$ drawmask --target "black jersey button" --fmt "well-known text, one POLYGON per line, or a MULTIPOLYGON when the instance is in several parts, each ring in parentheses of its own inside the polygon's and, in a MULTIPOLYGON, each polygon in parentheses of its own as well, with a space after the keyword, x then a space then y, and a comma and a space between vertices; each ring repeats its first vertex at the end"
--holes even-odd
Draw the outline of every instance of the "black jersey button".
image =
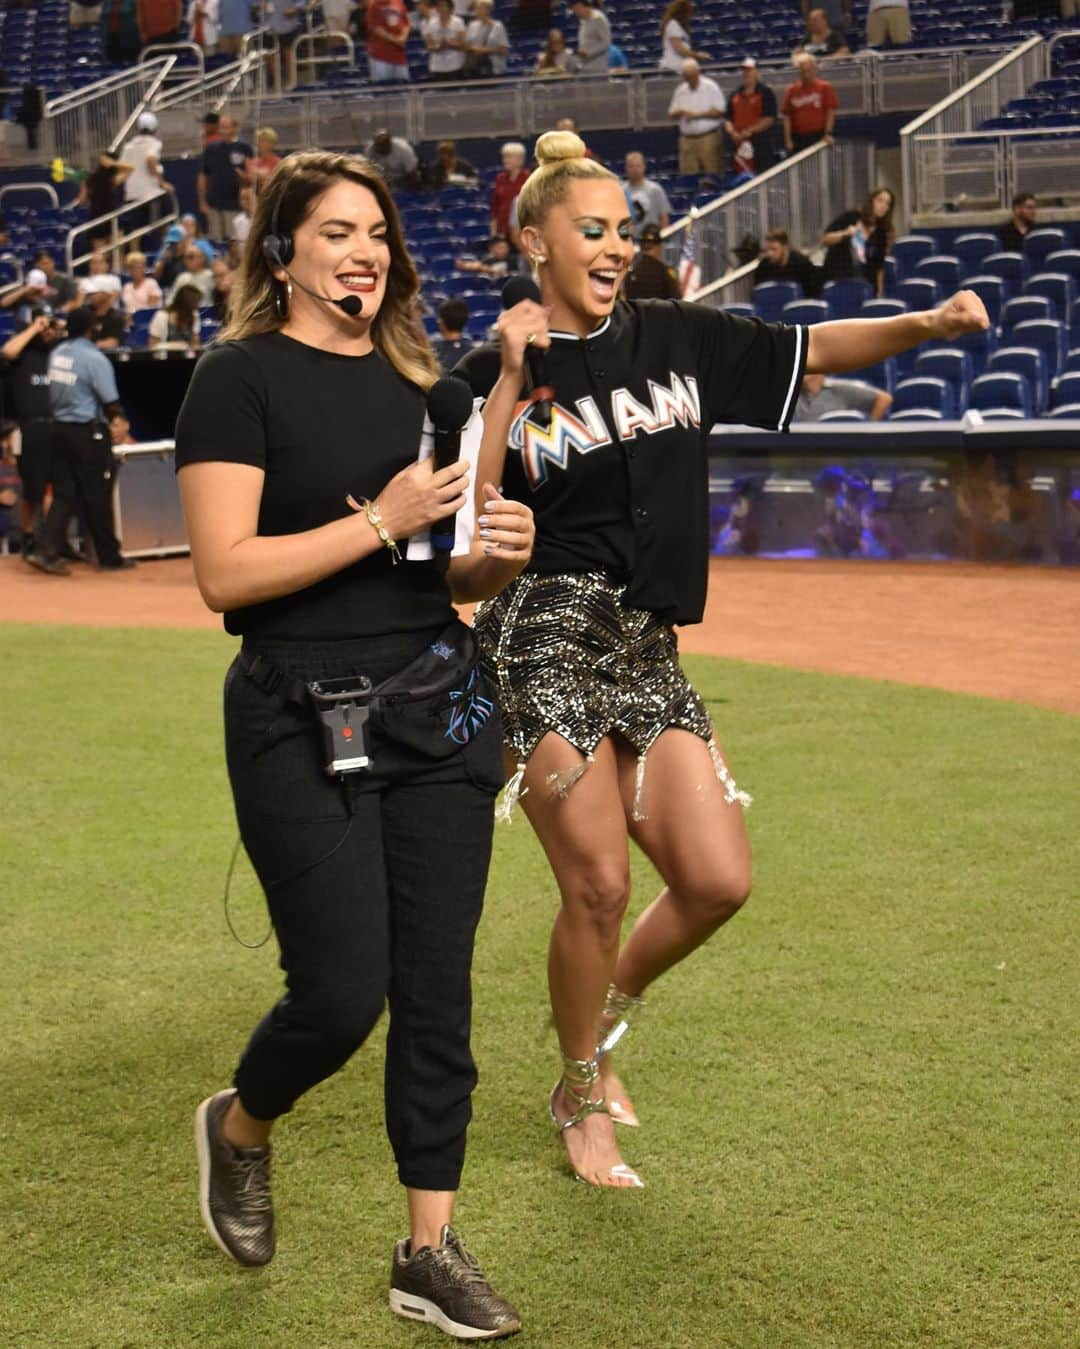
POLYGON ((640 506, 635 508, 635 514, 638 519, 644 521, 649 518, 649 513, 646 507, 640 506))

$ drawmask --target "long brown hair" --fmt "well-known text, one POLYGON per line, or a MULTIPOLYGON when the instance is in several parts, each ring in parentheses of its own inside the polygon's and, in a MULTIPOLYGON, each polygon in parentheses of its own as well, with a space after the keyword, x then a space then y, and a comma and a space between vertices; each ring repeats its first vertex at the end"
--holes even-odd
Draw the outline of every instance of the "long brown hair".
POLYGON ((895 234, 893 223, 893 213, 895 205, 895 195, 889 186, 882 184, 872 188, 862 203, 859 213, 862 222, 868 234, 879 227, 884 231, 888 239, 892 240, 895 234), (874 214, 873 205, 875 197, 882 191, 889 193, 890 201, 889 209, 884 216, 879 219, 874 214))
POLYGON ((284 290, 263 253, 263 241, 276 217, 277 233, 292 235, 307 217, 319 196, 343 178, 367 188, 375 197, 386 221, 390 261, 383 301, 370 329, 374 346, 403 377, 426 391, 439 377, 439 369, 417 315, 419 276, 407 249, 396 205, 379 170, 363 156, 304 150, 282 158, 260 194, 234 287, 229 296, 227 322, 218 340, 236 340, 279 330, 286 320, 278 312, 278 300, 284 290))
POLYGON ((662 37, 668 23, 673 19, 680 23, 683 27, 688 28, 694 13, 694 7, 691 0, 670 0, 664 11, 660 21, 660 32, 662 37))

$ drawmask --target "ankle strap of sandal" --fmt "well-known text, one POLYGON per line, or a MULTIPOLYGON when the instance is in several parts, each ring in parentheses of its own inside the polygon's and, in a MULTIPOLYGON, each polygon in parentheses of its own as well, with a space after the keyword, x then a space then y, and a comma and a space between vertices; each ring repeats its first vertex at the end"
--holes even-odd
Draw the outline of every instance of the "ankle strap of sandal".
POLYGON ((602 1015, 612 1021, 597 1050, 597 1059, 611 1052, 629 1029, 632 1019, 646 1004, 644 999, 620 991, 615 985, 610 984, 606 997, 602 1015))
POLYGON ((578 1124, 590 1115, 596 1113, 607 1113, 607 1103, 604 1095, 597 1100, 592 1099, 592 1092, 599 1078, 597 1059, 577 1060, 563 1054, 562 1086, 565 1096, 574 1109, 574 1113, 558 1124, 561 1132, 578 1124))

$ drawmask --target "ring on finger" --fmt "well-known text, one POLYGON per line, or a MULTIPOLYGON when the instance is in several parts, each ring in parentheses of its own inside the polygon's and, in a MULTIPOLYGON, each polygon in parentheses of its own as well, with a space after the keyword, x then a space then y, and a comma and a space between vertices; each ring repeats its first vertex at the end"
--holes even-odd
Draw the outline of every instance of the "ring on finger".
POLYGON ((530 332, 526 337, 525 341, 526 345, 530 345, 535 341, 537 334, 534 332, 530 332))

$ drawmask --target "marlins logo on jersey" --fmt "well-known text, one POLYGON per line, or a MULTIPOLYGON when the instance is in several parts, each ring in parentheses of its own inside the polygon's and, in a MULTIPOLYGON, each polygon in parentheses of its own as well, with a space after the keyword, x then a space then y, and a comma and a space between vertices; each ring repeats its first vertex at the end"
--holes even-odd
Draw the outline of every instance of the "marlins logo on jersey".
MULTIPOLYGON (((529 404, 520 404, 510 432, 510 447, 520 453, 527 478, 534 491, 546 483, 551 469, 567 469, 571 452, 585 454, 612 443, 610 431, 594 397, 589 396, 575 401, 576 413, 557 403, 553 404, 550 427, 545 431, 527 419, 529 404)), ((671 429, 677 424, 685 428, 699 428, 701 420, 699 391, 696 378, 669 373, 669 384, 665 385, 651 379, 647 381, 650 403, 645 403, 636 398, 623 386, 610 393, 610 419, 620 441, 632 440, 640 433, 651 435, 671 429)))

